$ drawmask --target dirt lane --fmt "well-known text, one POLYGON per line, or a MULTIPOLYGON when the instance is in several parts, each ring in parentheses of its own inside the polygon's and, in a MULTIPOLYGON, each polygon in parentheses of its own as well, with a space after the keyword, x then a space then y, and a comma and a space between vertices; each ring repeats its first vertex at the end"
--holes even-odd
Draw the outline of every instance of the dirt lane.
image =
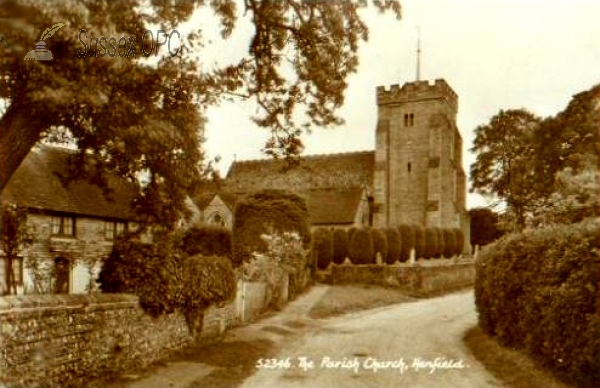
POLYGON ((472 291, 437 298, 357 313, 322 321, 302 335, 289 343, 277 357, 281 362, 273 368, 263 367, 243 383, 243 388, 288 387, 392 387, 439 388, 446 387, 469 388, 497 388, 503 386, 472 357, 461 341, 464 332, 477 323, 472 291), (300 367, 300 357, 304 357, 306 370, 300 367), (291 367, 285 368, 285 360, 289 358, 291 367), (377 371, 372 370, 376 366, 381 368, 377 371), (310 361, 313 367, 309 368, 310 361))

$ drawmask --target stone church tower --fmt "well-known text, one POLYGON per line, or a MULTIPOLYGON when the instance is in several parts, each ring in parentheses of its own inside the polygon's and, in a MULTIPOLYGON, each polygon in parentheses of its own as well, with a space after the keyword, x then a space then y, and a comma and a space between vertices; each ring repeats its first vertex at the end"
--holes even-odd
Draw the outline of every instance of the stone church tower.
POLYGON ((388 90, 381 86, 377 88, 378 120, 376 132, 374 191, 375 212, 373 223, 376 228, 412 223, 424 226, 459 227, 465 232, 465 246, 469 247, 469 221, 465 206, 466 194, 466 182, 462 162, 462 140, 456 124, 458 96, 443 79, 438 79, 432 85, 427 81, 408 82, 401 87, 394 85, 388 90))

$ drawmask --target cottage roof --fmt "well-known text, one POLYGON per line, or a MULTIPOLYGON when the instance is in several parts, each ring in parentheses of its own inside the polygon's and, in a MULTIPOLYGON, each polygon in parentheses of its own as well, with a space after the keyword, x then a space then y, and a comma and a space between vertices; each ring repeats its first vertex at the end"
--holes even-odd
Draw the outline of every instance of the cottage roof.
POLYGON ((259 160, 237 161, 232 164, 226 177, 225 184, 227 191, 234 193, 246 193, 266 189, 283 189, 295 192, 304 192, 315 189, 342 189, 360 187, 364 188, 372 194, 375 159, 374 150, 344 153, 303 156, 297 165, 287 167, 285 162, 281 160, 259 160))
POLYGON ((132 184, 123 179, 116 176, 108 176, 109 187, 112 191, 107 197, 99 186, 84 180, 75 180, 64 186, 60 176, 66 176, 69 170, 69 157, 77 151, 44 145, 40 145, 33 148, 15 172, 0 195, 1 200, 19 204, 34 209, 54 211, 105 218, 128 219, 132 217, 131 202, 134 196, 134 192, 132 184))

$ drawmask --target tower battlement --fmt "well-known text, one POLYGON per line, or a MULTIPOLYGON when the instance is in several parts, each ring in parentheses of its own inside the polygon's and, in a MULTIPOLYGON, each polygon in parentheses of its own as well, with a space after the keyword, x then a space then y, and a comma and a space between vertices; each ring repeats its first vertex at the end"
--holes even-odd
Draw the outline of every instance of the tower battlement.
POLYGON ((397 104, 407 102, 411 102, 434 99, 444 99, 456 109, 458 104, 458 96, 446 82, 444 79, 436 79, 432 84, 427 81, 418 81, 405 83, 401 88, 398 84, 391 85, 389 89, 383 86, 378 86, 376 90, 377 94, 377 105, 397 104))

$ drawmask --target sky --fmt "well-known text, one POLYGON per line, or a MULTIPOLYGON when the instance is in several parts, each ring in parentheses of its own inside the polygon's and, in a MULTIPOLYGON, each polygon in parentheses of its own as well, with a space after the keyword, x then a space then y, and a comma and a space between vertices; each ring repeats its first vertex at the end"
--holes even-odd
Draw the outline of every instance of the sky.
MULTIPOLYGON (((600 83, 600 0, 401 0, 403 16, 399 22, 390 14, 380 15, 373 11, 363 13, 370 30, 369 41, 361 45, 359 71, 350 77, 344 105, 339 112, 347 123, 333 129, 317 129, 303 137, 306 155, 366 150, 374 150, 377 115, 375 92, 377 86, 401 85, 416 80, 416 47, 419 34, 421 42, 421 80, 445 79, 459 96, 458 126, 463 139, 463 167, 467 174, 476 157, 467 151, 472 145, 475 127, 486 123, 501 109, 525 108, 542 117, 553 115, 565 108, 573 95, 600 83)), ((251 122, 250 117, 255 111, 254 104, 236 102, 209 109, 204 148, 208 158, 221 157, 217 166, 224 177, 233 160, 259 159, 268 133, 251 122)), ((229 41, 209 43, 203 51, 206 64, 227 62, 247 51, 251 25, 242 20, 239 28, 229 41)), ((488 205, 487 201, 479 195, 468 193, 467 208, 488 205)), ((203 22, 206 37, 218 30, 203 22)))

